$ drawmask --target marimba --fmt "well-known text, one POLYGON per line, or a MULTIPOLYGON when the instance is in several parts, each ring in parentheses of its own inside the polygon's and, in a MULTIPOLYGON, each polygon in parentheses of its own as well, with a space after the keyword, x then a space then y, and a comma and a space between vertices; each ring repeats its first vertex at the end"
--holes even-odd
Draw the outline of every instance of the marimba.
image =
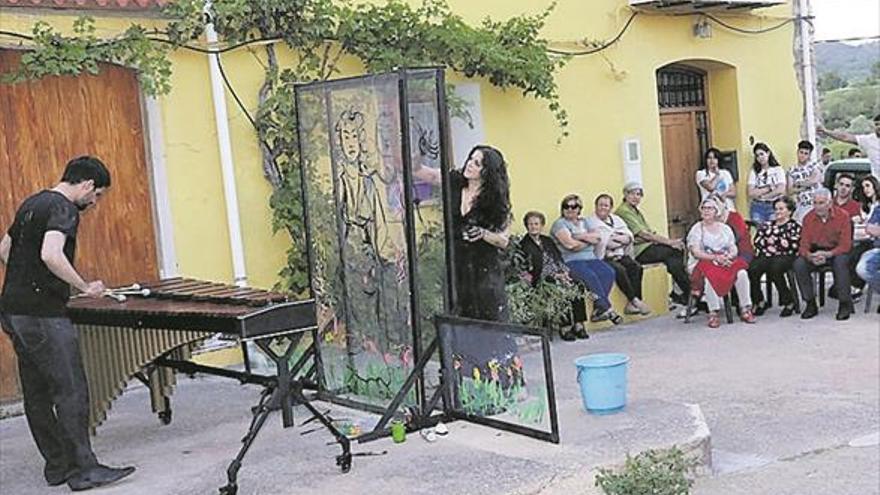
POLYGON ((75 297, 68 304, 68 315, 80 331, 80 344, 90 390, 90 420, 93 429, 104 420, 113 400, 118 397, 132 378, 138 378, 149 387, 153 411, 167 424, 171 420, 170 396, 174 383, 174 370, 190 373, 199 372, 234 378, 244 383, 254 383, 264 386, 265 390, 242 448, 228 471, 229 482, 220 492, 231 495, 237 492, 236 475, 242 459, 271 409, 281 408, 284 427, 293 425, 291 400, 304 404, 336 437, 344 451, 336 460, 345 472, 350 468, 349 442, 302 394, 303 383, 293 378, 305 368, 304 376, 313 376, 316 364, 306 369, 306 365, 317 352, 314 341, 296 363, 291 364, 292 353, 304 334, 316 329, 317 319, 314 300, 290 301, 285 294, 184 278, 174 278, 137 284, 122 290, 110 291, 107 298, 75 297), (243 341, 252 341, 274 361, 277 371, 274 377, 200 365, 190 361, 191 352, 201 340, 218 333, 243 341), (279 352, 269 344, 275 339, 284 337, 289 341, 285 351, 279 352))

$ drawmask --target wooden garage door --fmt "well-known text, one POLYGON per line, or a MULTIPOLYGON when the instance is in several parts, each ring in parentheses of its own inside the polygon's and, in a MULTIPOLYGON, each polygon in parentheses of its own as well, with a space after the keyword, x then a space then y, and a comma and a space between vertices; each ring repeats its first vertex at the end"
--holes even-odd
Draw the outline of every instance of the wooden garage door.
MULTIPOLYGON (((146 165, 140 94, 135 74, 132 70, 105 64, 98 76, 56 77, 16 85, 0 84, 0 229, 7 229, 20 202, 33 193, 56 185, 68 160, 86 154, 99 157, 108 167, 112 176, 112 187, 96 207, 82 216, 78 238, 76 266, 85 279, 101 279, 110 286, 158 277, 158 273, 148 169, 146 165)), ((14 354, 4 334, 0 339, 0 401, 15 400, 19 394, 14 354)), ((15 50, 0 50, 0 73, 7 72, 17 66, 20 56, 15 50)))

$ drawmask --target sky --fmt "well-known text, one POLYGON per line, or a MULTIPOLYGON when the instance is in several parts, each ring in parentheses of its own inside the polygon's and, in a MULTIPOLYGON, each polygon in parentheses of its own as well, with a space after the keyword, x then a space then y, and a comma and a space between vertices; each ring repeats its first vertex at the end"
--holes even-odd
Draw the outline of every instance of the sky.
POLYGON ((880 35, 880 1, 876 0, 810 0, 815 20, 815 40, 823 40, 880 35))

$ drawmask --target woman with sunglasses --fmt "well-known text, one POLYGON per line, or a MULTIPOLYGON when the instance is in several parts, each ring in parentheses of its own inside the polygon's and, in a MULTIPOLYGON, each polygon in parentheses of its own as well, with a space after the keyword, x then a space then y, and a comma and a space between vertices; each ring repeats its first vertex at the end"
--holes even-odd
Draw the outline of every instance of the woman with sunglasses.
POLYGON ((585 218, 581 217, 583 204, 579 195, 571 194, 563 198, 561 205, 561 217, 555 221, 551 228, 551 235, 556 242, 564 260, 574 277, 583 283, 596 298, 591 322, 610 320, 614 324, 622 323, 622 317, 611 308, 609 295, 615 279, 615 270, 598 257, 594 249, 601 239, 600 232, 590 232, 585 218))

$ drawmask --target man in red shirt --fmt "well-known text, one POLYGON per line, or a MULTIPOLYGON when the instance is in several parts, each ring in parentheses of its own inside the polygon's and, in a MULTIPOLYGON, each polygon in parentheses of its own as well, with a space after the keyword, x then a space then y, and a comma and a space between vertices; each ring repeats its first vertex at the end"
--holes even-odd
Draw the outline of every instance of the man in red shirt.
POLYGON ((853 193, 855 180, 853 176, 847 173, 842 173, 837 176, 835 184, 834 205, 844 210, 851 217, 856 216, 860 216, 861 212, 861 208, 860 203, 854 200, 852 196, 853 193))
POLYGON ((812 273, 821 267, 830 265, 834 276, 834 285, 839 296, 839 304, 836 320, 848 320, 853 311, 853 306, 850 290, 849 253, 852 246, 852 223, 848 213, 832 203, 831 192, 825 188, 820 188, 813 192, 813 209, 804 217, 798 257, 793 264, 799 289, 806 306, 801 315, 801 319, 809 319, 817 315, 818 311, 812 273))

